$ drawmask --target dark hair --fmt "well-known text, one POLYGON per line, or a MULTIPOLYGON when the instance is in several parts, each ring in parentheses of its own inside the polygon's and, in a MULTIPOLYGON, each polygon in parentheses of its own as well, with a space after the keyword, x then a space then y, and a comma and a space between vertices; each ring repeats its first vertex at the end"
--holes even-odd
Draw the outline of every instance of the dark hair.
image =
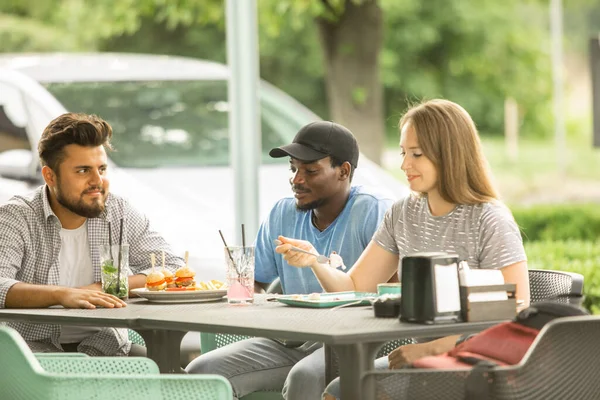
MULTIPOLYGON (((343 161, 335 157, 330 155, 330 159, 331 165, 333 168, 341 166, 345 161, 343 161)), ((349 161, 350 167, 349 182, 352 182, 353 177, 355 169, 355 167, 349 161)))
POLYGON ((92 147, 103 146, 108 149, 112 149, 110 142, 112 135, 112 128, 107 122, 95 115, 91 115, 76 113, 65 113, 51 121, 42 133, 38 146, 38 152, 40 161, 43 166, 47 166, 58 174, 58 167, 64 159, 64 148, 71 144, 76 144, 82 146, 92 147))

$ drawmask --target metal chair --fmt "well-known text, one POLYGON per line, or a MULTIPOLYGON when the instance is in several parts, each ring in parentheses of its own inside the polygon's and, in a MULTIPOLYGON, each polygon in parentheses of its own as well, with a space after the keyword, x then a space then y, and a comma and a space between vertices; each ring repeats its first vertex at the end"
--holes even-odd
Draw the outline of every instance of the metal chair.
POLYGON ((530 293, 531 303, 542 301, 555 301, 573 304, 579 306, 583 299, 583 285, 584 279, 583 275, 576 273, 555 270, 529 269, 530 293))
POLYGON ((128 329, 128 339, 133 343, 142 346, 146 347, 146 344, 144 340, 140 334, 135 331, 131 329, 128 329))
POLYGON ((136 374, 134 375, 155 374, 160 374, 157 364, 149 358, 141 357, 84 357, 46 356, 44 357, 36 357, 43 370, 50 373, 69 374, 98 374, 121 375, 136 374))
MULTIPOLYGON (((598 368, 600 357, 600 338, 598 334, 600 327, 600 316, 581 316, 555 319, 544 327, 526 354, 518 365, 507 367, 498 367, 485 371, 485 382, 489 383, 489 398, 494 400, 515 399, 597 399, 600 392, 600 368, 598 368)), ((364 376, 366 380, 375 380, 377 399, 465 399, 467 394, 466 387, 472 376, 483 372, 475 370, 413 370, 407 369, 370 372, 364 376)))
MULTIPOLYGON (((542 301, 556 301, 574 304, 578 306, 581 305, 583 292, 583 275, 576 273, 552 270, 530 269, 529 274, 531 303, 542 301)), ((330 360, 329 364, 330 368, 327 372, 327 382, 329 382, 338 375, 338 367, 337 357, 330 348, 326 348, 326 357, 330 360)), ((402 345, 416 343, 414 339, 390 341, 382 347, 377 355, 377 358, 388 355, 394 349, 402 345)))
POLYGON ((211 399, 228 400, 232 398, 232 388, 225 378, 215 375, 161 375, 150 371, 157 371, 157 367, 151 360, 143 358, 136 359, 115 357, 110 360, 102 357, 97 365, 95 357, 56 357, 46 356, 38 358, 33 354, 21 336, 14 329, 7 327, 0 327, 0 371, 0 386, 2 390, 2 398, 14 400, 74 400, 79 399, 112 400, 117 397, 136 400, 211 399), (74 367, 65 366, 71 362, 79 364, 74 367), (73 372, 74 368, 80 371, 83 367, 84 372, 73 372), (128 368, 133 364, 137 364, 134 369, 128 368), (47 370, 43 368, 41 363, 45 364, 47 370))
POLYGON ((90 356, 84 353, 72 352, 74 353, 64 352, 51 352, 49 353, 34 353, 34 356, 39 360, 43 358, 89 358, 90 356))

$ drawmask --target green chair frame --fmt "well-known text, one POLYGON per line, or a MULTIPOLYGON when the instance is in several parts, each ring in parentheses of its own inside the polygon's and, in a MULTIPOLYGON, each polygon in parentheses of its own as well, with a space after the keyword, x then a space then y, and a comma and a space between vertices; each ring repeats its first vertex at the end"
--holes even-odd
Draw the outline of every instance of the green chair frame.
POLYGON ((88 374, 115 375, 122 375, 133 374, 137 375, 160 374, 160 371, 156 363, 150 359, 145 357, 69 357, 59 356, 55 357, 45 356, 37 359, 43 370, 50 373, 69 374, 88 374))
POLYGON ((161 375, 157 373, 158 367, 150 359, 130 357, 90 357, 74 355, 58 356, 56 354, 34 355, 17 331, 9 327, 0 326, 0 371, 0 386, 2 390, 2 398, 14 400, 77 400, 84 399, 99 400, 121 398, 132 400, 164 400, 203 399, 230 400, 233 396, 231 386, 225 378, 215 375, 161 375))
POLYGON ((142 336, 134 330, 128 329, 128 339, 133 343, 142 346, 146 347, 146 344, 142 336))

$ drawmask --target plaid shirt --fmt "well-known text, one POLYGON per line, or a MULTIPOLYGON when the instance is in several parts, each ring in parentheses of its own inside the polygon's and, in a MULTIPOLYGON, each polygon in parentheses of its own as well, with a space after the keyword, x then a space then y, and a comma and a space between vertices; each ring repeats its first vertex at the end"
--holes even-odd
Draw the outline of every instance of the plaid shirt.
MULTIPOLYGON (((59 255, 61 246, 60 230, 61 223, 50 207, 45 184, 27 196, 15 196, 7 203, 0 206, 0 307, 4 308, 7 293, 12 286, 19 282, 47 285, 59 285, 60 279, 59 255)), ((173 254, 170 247, 158 233, 152 230, 146 217, 137 211, 123 198, 109 194, 104 212, 97 218, 88 219, 88 237, 94 275, 94 281, 99 282, 101 278, 99 246, 108 243, 108 220, 111 224, 113 243, 119 239, 120 219, 124 218, 123 243, 129 244, 129 264, 133 274, 147 274, 150 267, 150 253, 165 250, 165 263, 167 268, 173 271, 184 264, 183 259, 173 254)), ((131 346, 126 329, 105 328, 83 340, 78 349, 91 355, 128 355, 131 346)), ((61 331, 60 325, 49 325, 18 322, 12 322, 7 324, 16 329, 33 349, 56 346, 55 351, 60 351, 59 339, 61 331)))

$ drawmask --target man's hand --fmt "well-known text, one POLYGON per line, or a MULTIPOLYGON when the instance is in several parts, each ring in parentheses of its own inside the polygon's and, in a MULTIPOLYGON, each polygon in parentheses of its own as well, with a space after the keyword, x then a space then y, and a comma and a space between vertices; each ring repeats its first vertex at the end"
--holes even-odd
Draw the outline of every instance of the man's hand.
MULTIPOLYGON (((145 287, 146 279, 146 275, 142 274, 132 275, 128 276, 129 290, 137 288, 141 288, 145 287)), ((89 285, 78 287, 80 289, 86 289, 91 290, 102 291, 102 287, 101 282, 96 282, 89 285)), ((130 292, 130 296, 138 296, 131 293, 130 292)))
POLYGON ((276 252, 283 255, 284 260, 290 265, 296 267, 310 267, 316 263, 316 257, 318 254, 316 250, 309 241, 293 239, 281 236, 279 236, 278 240, 283 243, 275 248, 276 252), (290 249, 293 246, 314 254, 314 256, 290 249))
POLYGON ((101 282, 96 282, 89 285, 78 287, 80 289, 93 290, 98 291, 102 291, 102 289, 101 282))
POLYGON ((59 295, 59 303, 66 308, 73 308, 94 309, 100 306, 106 308, 118 308, 125 307, 126 303, 115 296, 96 290, 76 288, 65 288, 59 295))

